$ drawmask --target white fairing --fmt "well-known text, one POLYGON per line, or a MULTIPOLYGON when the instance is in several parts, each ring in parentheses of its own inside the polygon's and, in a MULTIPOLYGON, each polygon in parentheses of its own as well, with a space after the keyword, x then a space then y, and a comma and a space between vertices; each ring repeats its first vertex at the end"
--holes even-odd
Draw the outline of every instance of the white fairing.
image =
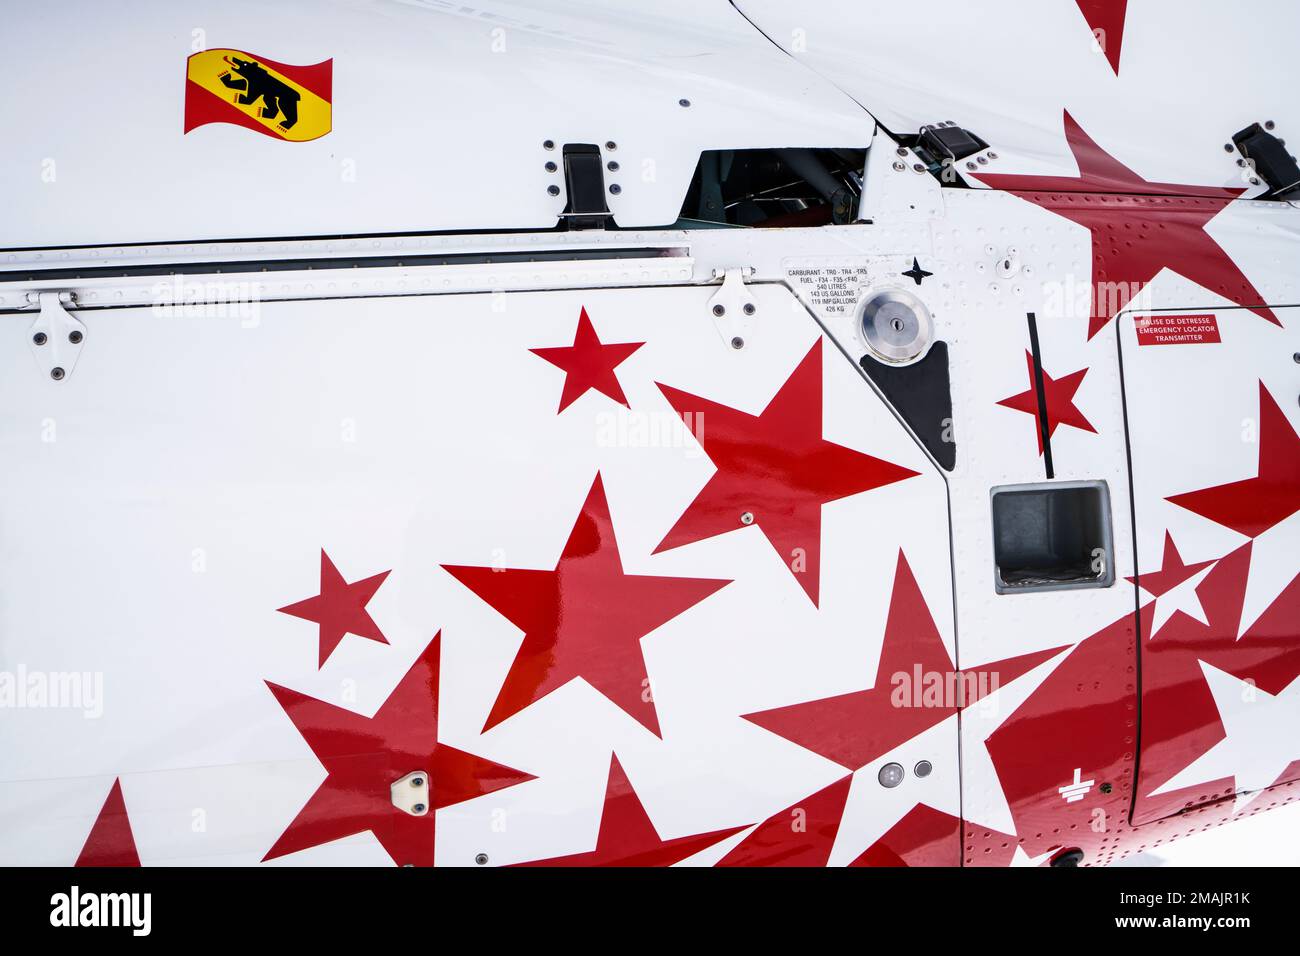
POLYGON ((42 75, 39 111, 51 120, 32 123, 33 100, 12 94, 0 101, 0 121, 15 132, 0 158, 6 213, 0 221, 0 248, 322 235, 551 228, 565 207, 564 178, 544 168, 560 156, 543 142, 595 144, 622 168, 606 179, 621 190, 607 198, 617 224, 627 227, 673 224, 701 150, 792 146, 863 146, 875 125, 847 96, 785 56, 725 4, 673 0, 663 3, 487 4, 483 9, 439 0, 190 4, 152 0, 131 5, 128 21, 109 4, 22 5, 3 14, 11 75, 42 75), (295 65, 334 59, 334 130, 310 143, 284 143, 225 123, 203 126, 183 135, 185 59, 198 49, 232 46, 295 65), (51 37, 57 37, 57 69, 50 69, 51 37))

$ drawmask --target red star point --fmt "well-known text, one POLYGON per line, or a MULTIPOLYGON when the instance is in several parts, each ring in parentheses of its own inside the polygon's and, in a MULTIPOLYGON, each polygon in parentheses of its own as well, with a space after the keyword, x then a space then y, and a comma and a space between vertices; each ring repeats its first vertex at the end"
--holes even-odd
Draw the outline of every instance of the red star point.
POLYGON ((1169 501, 1253 539, 1285 520, 1300 509, 1300 439, 1284 413, 1261 382, 1259 386, 1259 449, 1257 473, 1255 477, 1170 497, 1169 501))
POLYGON ((1128 0, 1076 0, 1077 4, 1114 72, 1118 75, 1128 0))
MULTIPOLYGON (((1046 403, 1049 440, 1060 424, 1095 433, 1095 429, 1074 404, 1074 397, 1089 369, 1085 368, 1054 380, 1044 369, 1043 374, 1044 394, 1046 403)), ((1030 385, 1026 391, 999 401, 999 405, 1029 414, 1034 417, 1038 451, 1041 456, 1044 452, 1041 429, 1037 425, 1038 402, 1034 379, 1034 368, 1032 354, 1026 351, 1026 356, 1030 385)))
POLYGON ((583 306, 581 310, 573 344, 569 346, 534 348, 529 350, 567 373, 557 414, 563 411, 589 390, 594 389, 626 407, 630 407, 614 369, 646 343, 626 343, 602 344, 583 306))
POLYGON ((141 865, 122 791, 120 779, 116 779, 75 863, 76 867, 137 867, 141 865))
POLYGON ((387 644, 386 639, 366 609, 368 603, 390 572, 386 571, 353 583, 347 583, 323 549, 321 553, 320 594, 277 610, 319 625, 319 660, 318 667, 322 667, 346 634, 350 634, 387 644))
POLYGON ((369 830, 398 865, 433 865, 437 810, 535 778, 530 775, 443 744, 438 741, 439 675, 439 634, 435 636, 372 718, 268 682, 268 686, 327 772, 326 778, 263 859, 268 860, 369 830), (427 774, 431 805, 425 815, 414 816, 393 805, 390 787, 397 780, 416 770, 427 774))
POLYGON ((579 676, 657 736, 660 730, 641 645, 642 638, 731 582, 727 580, 630 575, 624 573, 603 484, 598 474, 553 571, 444 565, 444 569, 524 632, 523 640, 484 726, 486 731, 579 676))
POLYGON ((742 830, 743 826, 678 838, 666 841, 661 838, 616 756, 612 756, 596 847, 589 852, 518 864, 518 866, 577 867, 604 866, 633 867, 660 867, 672 865, 716 844, 742 830))
POLYGON ((1165 267, 1276 324, 1282 325, 1263 298, 1229 256, 1205 230, 1205 226, 1244 190, 1146 181, 1100 148, 1066 112, 1064 116, 1066 138, 1080 169, 1077 177, 982 174, 976 177, 994 189, 1006 190, 1091 230, 1093 268, 1089 340, 1134 299, 1165 267))
POLYGON ((916 476, 918 472, 822 439, 822 345, 820 337, 760 414, 755 416, 661 384, 659 388, 677 412, 701 423, 703 449, 717 470, 657 547, 657 553, 741 528, 744 513, 762 531, 815 605, 819 602, 821 508, 826 503, 916 476))

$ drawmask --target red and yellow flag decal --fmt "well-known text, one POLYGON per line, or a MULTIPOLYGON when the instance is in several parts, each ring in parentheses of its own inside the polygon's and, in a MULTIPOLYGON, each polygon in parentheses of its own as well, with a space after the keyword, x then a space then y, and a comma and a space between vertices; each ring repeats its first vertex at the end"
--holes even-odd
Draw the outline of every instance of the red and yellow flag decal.
POLYGON ((187 65, 184 132, 209 123, 232 123, 284 140, 299 142, 314 140, 331 131, 332 59, 308 66, 284 64, 238 50, 223 48, 203 51, 190 55, 187 65))

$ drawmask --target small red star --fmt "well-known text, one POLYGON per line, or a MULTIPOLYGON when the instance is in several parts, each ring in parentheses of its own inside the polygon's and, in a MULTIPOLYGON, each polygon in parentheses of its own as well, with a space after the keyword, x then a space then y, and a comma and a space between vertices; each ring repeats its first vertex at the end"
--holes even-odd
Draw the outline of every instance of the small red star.
POLYGON ((141 866, 122 792, 120 779, 116 779, 86 840, 75 865, 79 867, 137 867, 141 866))
POLYGON ((602 866, 637 867, 659 867, 672 865, 718 843, 746 827, 740 826, 666 841, 661 838, 616 756, 612 756, 596 847, 588 852, 519 864, 517 866, 578 867, 602 866))
POLYGON ((1164 542, 1161 570, 1143 573, 1138 576, 1130 576, 1126 578, 1129 582, 1135 583, 1155 597, 1160 597, 1212 564, 1213 560, 1198 562, 1188 565, 1183 562, 1170 533, 1166 531, 1164 542))
POLYGON ((615 368, 646 343, 619 343, 606 345, 601 342, 583 306, 581 310, 574 341, 571 346, 536 348, 529 350, 567 373, 557 414, 593 388, 626 407, 630 407, 615 373, 615 368))
POLYGON ((485 724, 484 732, 579 676, 656 735, 661 734, 641 645, 642 638, 731 582, 722 580, 624 574, 602 481, 598 473, 554 570, 496 569, 485 567, 443 566, 452 575, 524 632, 523 640, 485 724))
POLYGON ((868 689, 747 715, 745 719, 855 771, 1020 676, 1060 651, 1062 647, 1031 653, 989 664, 977 671, 956 671, 904 554, 900 551, 881 651, 873 682, 868 689))
POLYGON ((825 503, 915 476, 919 473, 823 439, 822 344, 820 337, 758 417, 661 384, 659 388, 678 413, 701 423, 703 449, 717 469, 656 549, 657 553, 742 528, 748 522, 759 527, 816 606, 819 600, 821 509, 825 503))
POLYGON ((327 772, 326 778, 263 859, 268 860, 369 830, 398 865, 433 865, 436 810, 535 778, 529 775, 438 742, 439 674, 439 634, 435 636, 372 718, 268 682, 268 686, 327 772), (427 774, 430 799, 427 815, 414 816, 393 805, 391 783, 417 770, 427 774))
MULTIPOLYGON (((1096 430, 1074 404, 1074 397, 1088 369, 1084 368, 1054 380, 1044 369, 1043 380, 1048 422, 1048 438, 1053 435, 1058 425, 1066 425, 1096 434, 1096 430)), ((1026 358, 1030 383, 1030 387, 1025 391, 996 403, 1034 416, 1039 455, 1044 452, 1041 430, 1037 425, 1038 402, 1034 379, 1034 368, 1032 354, 1026 351, 1026 358)))
POLYGON ((323 549, 321 555, 320 592, 317 596, 277 609, 281 612, 319 624, 319 668, 323 665, 347 633, 384 643, 388 642, 366 610, 366 606, 390 572, 386 571, 350 584, 346 582, 323 549))
POLYGON ((1089 340, 1132 301, 1165 267, 1276 324, 1281 325, 1262 297, 1228 255, 1203 228, 1243 190, 1146 181, 1102 150, 1066 112, 1064 116, 1066 138, 1080 168, 1078 177, 1063 177, 981 174, 977 178, 996 189, 1005 190, 1088 228, 1092 234, 1092 303, 1088 335, 1089 340))
POLYGON ((1075 0, 1094 34, 1114 72, 1118 76, 1127 4, 1128 0, 1075 0))
POLYGON ((1259 448, 1257 476, 1197 491, 1171 496, 1167 500, 1251 538, 1258 536, 1300 510, 1300 439, 1283 412, 1261 382, 1259 386, 1259 448))

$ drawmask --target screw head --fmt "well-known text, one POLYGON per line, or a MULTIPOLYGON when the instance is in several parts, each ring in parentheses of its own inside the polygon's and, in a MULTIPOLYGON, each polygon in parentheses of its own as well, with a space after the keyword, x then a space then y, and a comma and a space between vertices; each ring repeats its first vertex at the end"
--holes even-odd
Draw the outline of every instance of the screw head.
POLYGON ((609 151, 613 151, 617 149, 617 145, 613 140, 605 142, 605 149, 609 151))
POLYGON ((683 98, 679 100, 679 105, 684 108, 688 108, 691 106, 691 102, 689 99, 683 98))
POLYGON ((712 309, 713 316, 722 317, 725 313, 725 307, 721 304, 715 304, 712 309))
POLYGON ((415 803, 412 808, 416 814, 420 814, 424 813, 426 809, 426 805, 422 803, 415 803))
POLYGON ((417 788, 424 786, 424 777, 416 777, 411 779, 410 784, 412 787, 417 788))
POLYGON ((549 172, 556 172, 558 167, 556 163, 552 161, 548 161, 545 165, 545 169, 549 172))
POLYGON ((475 856, 475 863, 478 865, 486 865, 489 860, 488 855, 484 853, 480 853, 475 856))
POLYGON ((607 169, 612 172, 617 172, 620 168, 620 164, 616 161, 611 160, 607 164, 607 169))
POLYGON ((83 338, 83 333, 78 330, 74 330, 69 333, 69 342, 73 344, 79 344, 83 338))
POLYGON ((739 336, 736 336, 732 338, 730 343, 733 349, 742 349, 745 345, 743 338, 739 336))
POLYGON ((1111 793, 1113 789, 1113 785, 1109 782, 1105 782, 1100 785, 1099 789, 1101 793, 1106 794, 1111 793))
POLYGON ((38 346, 46 344, 47 340, 47 335, 43 332, 38 332, 33 335, 33 343, 38 346))
POLYGON ((754 520, 754 515, 750 512, 743 512, 740 518, 741 524, 747 526, 753 524, 754 520))
POLYGON ((616 183, 609 186, 609 192, 614 195, 617 195, 621 193, 621 186, 616 183))
POLYGON ((933 767, 930 761, 926 760, 920 760, 914 767, 914 775, 919 778, 923 778, 929 776, 932 771, 933 767))
POLYGON ((1233 144, 1229 143, 1224 143, 1224 149, 1226 153, 1231 153, 1235 150, 1233 144))
POLYGON ((923 173, 926 171, 926 167, 922 163, 917 163, 913 165, 914 171, 918 173, 923 173))
POLYGON ((1264 124, 1265 129, 1270 131, 1275 128, 1275 122, 1271 120, 1267 120, 1264 124))
POLYGON ((65 370, 61 367, 54 367, 50 373, 51 377, 56 381, 62 380, 65 376, 65 370))
POLYGON ((993 160, 998 159, 998 154, 993 151, 989 151, 987 154, 988 159, 993 160))
POLYGON ((555 144, 553 140, 548 139, 543 142, 543 148, 547 150, 552 150, 555 148, 555 144))
POLYGON ((550 185, 547 189, 548 194, 553 197, 559 195, 560 191, 559 187, 555 185, 550 185))
POLYGON ((906 165, 900 161, 896 161, 892 164, 895 171, 905 171, 906 165))
POLYGON ((1293 353, 1293 359, 1296 363, 1300 363, 1300 352, 1293 353))
POLYGON ((746 303, 743 307, 743 312, 747 315, 752 315, 755 313, 756 309, 755 305, 752 303, 746 303))

